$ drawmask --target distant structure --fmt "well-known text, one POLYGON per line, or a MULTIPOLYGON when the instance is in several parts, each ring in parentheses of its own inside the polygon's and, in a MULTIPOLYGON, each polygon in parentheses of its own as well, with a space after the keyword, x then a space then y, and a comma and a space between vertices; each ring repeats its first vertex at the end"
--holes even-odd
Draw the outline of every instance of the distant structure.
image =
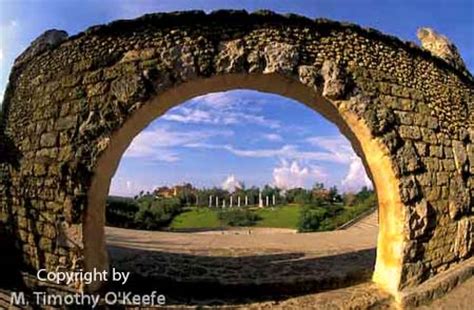
POLYGON ((172 187, 171 188, 166 186, 160 187, 154 190, 154 193, 155 197, 160 198, 167 198, 176 197, 184 193, 193 194, 195 194, 196 190, 190 183, 185 183, 182 185, 176 185, 172 187))

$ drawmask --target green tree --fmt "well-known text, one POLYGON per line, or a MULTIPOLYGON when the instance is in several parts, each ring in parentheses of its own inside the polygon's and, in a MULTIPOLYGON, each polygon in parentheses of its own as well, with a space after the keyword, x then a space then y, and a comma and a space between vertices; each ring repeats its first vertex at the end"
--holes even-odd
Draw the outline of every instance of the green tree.
POLYGON ((306 205, 301 210, 298 226, 298 231, 303 232, 308 232, 315 231, 319 230, 322 222, 326 219, 328 215, 328 211, 324 208, 306 205))
POLYGON ((338 191, 337 187, 335 186, 334 186, 329 189, 329 198, 330 202, 334 203, 335 202, 341 202, 342 200, 342 198, 338 191))
POLYGON ((294 189, 289 189, 286 193, 286 198, 288 203, 295 203, 306 204, 311 202, 311 193, 307 190, 303 188, 292 188, 294 189))
POLYGON ((313 186, 313 190, 321 190, 325 188, 324 185, 324 183, 318 182, 316 182, 313 186))
POLYGON ((154 198, 149 195, 141 198, 139 204, 139 209, 135 216, 135 222, 137 227, 143 229, 157 229, 164 226, 168 225, 174 217, 182 211, 182 206, 180 200, 177 198, 154 198))
POLYGON ((358 200, 360 201, 364 200, 368 198, 374 193, 373 190, 368 189, 368 187, 367 186, 363 186, 360 191, 356 194, 358 200))

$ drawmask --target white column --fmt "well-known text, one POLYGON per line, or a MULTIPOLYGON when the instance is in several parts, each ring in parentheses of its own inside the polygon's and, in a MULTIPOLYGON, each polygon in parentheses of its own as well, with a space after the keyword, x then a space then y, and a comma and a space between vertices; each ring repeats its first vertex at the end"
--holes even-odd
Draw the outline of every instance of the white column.
POLYGON ((242 206, 241 205, 241 198, 242 197, 238 196, 238 207, 242 206))

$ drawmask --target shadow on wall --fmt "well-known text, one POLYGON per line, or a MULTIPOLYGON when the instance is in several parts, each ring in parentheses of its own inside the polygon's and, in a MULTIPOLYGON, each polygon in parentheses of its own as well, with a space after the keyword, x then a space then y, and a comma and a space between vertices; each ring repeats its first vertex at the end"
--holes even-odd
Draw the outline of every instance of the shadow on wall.
POLYGON ((16 218, 16 211, 13 210, 12 195, 10 190, 11 184, 11 169, 19 170, 19 164, 22 156, 20 152, 16 147, 10 138, 5 136, 2 115, 0 118, 0 254, 0 266, 1 270, 0 283, 0 288, 10 289, 14 288, 23 287, 22 277, 20 271, 21 268, 20 263, 23 258, 23 249, 20 245, 13 242, 16 240, 20 240, 19 229, 17 221, 12 220, 16 218))
POLYGON ((18 237, 12 236, 12 233, 7 229, 3 223, 0 223, 0 266, 1 270, 0 283, 0 289, 6 289, 8 290, 25 287, 23 281, 20 271, 20 264, 22 256, 22 252, 15 247, 13 240, 17 240, 18 237))
POLYGON ((342 288, 370 280, 373 272, 376 252, 375 248, 348 253, 317 257, 307 257, 305 253, 283 253, 241 256, 209 256, 133 249, 124 247, 108 246, 111 259, 111 267, 121 271, 131 271, 130 280, 123 286, 110 287, 114 290, 127 290, 139 293, 149 293, 154 290, 166 296, 168 304, 184 304, 202 303, 235 304, 244 302, 284 300, 290 297, 332 289, 342 288))

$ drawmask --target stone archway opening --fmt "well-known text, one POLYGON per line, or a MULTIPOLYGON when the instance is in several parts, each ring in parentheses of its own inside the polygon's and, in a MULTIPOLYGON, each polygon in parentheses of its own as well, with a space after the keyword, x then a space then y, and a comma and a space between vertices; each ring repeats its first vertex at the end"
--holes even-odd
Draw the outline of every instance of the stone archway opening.
MULTIPOLYGON (((98 269, 103 270, 109 268, 109 259, 107 254, 104 230, 105 222, 105 206, 111 180, 119 164, 121 157, 133 139, 137 135, 151 122, 165 113, 171 108, 179 105, 192 98, 209 93, 237 89, 247 89, 276 94, 298 101, 313 109, 335 125, 350 142, 354 150, 362 160, 366 171, 373 183, 377 196, 379 208, 379 229, 377 247, 377 255, 373 280, 380 286, 390 292, 397 292, 401 272, 402 226, 403 211, 398 193, 398 184, 392 169, 391 161, 381 143, 372 137, 366 125, 344 108, 344 102, 330 102, 312 89, 278 74, 253 74, 249 75, 229 74, 211 78, 188 82, 154 97, 135 112, 125 124, 111 137, 107 148, 99 160, 88 196, 88 207, 85 214, 83 232, 86 270, 98 269)), ((87 288, 96 291, 102 283, 94 283, 87 288)))

